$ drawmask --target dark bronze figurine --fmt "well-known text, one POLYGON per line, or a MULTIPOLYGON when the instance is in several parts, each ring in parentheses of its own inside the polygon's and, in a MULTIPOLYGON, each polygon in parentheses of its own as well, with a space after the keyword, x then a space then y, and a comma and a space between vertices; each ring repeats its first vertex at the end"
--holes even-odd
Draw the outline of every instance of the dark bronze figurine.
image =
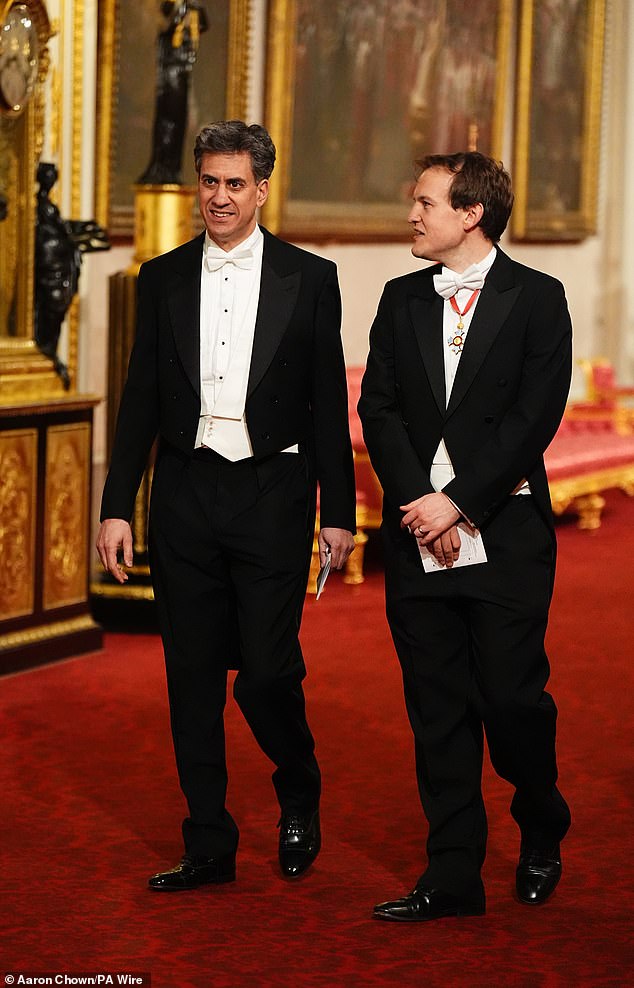
POLYGON ((77 290, 82 253, 109 249, 110 245, 106 232, 94 221, 66 221, 62 219, 58 208, 49 198, 50 191, 57 180, 58 174, 56 166, 50 163, 40 163, 37 172, 38 183, 35 246, 35 341, 41 352, 51 360, 66 389, 71 385, 67 367, 56 354, 62 325, 67 311, 77 290))
POLYGON ((184 140, 187 128, 189 83, 192 69, 196 59, 200 34, 207 30, 208 22, 204 5, 197 0, 185 0, 178 2, 161 2, 161 12, 165 20, 164 27, 159 31, 158 40, 156 101, 152 145, 152 158, 147 168, 138 180, 138 184, 182 184, 182 157, 184 140))

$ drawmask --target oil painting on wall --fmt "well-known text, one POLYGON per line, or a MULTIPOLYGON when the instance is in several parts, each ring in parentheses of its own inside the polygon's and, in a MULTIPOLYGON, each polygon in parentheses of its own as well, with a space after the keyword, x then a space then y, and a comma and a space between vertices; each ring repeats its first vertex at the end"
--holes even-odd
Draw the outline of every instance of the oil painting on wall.
POLYGON ((516 202, 513 218, 513 232, 516 239, 553 241, 580 240, 595 229, 605 0, 522 0, 520 8, 520 26, 514 174, 516 202))
POLYGON ((267 122, 278 145, 284 177, 282 195, 272 198, 265 222, 285 234, 345 238, 397 236, 405 229, 406 202, 411 191, 414 159, 425 153, 461 150, 471 146, 492 154, 500 154, 505 55, 508 50, 510 11, 508 0, 470 0, 468 17, 462 0, 328 0, 316 5, 309 0, 273 0, 271 7, 267 122))

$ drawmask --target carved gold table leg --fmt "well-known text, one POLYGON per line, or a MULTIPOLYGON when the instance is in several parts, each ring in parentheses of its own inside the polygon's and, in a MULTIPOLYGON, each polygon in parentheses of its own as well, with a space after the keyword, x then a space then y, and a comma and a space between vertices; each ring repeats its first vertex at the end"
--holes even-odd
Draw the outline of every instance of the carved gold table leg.
POLYGON ((605 504, 605 499, 600 495, 596 493, 578 497, 574 499, 574 508, 579 517, 578 524, 578 528, 584 530, 594 530, 599 528, 601 524, 601 514, 605 504))
POLYGON ((348 559, 345 568, 343 579, 344 584, 357 585, 363 583, 365 578, 363 573, 364 553, 368 537, 364 530, 359 530, 354 537, 355 545, 355 549, 348 559))
POLYGON ((307 588, 307 593, 316 594, 317 590, 317 579, 320 567, 319 564, 319 550, 318 545, 317 530, 316 530, 313 543, 307 588))

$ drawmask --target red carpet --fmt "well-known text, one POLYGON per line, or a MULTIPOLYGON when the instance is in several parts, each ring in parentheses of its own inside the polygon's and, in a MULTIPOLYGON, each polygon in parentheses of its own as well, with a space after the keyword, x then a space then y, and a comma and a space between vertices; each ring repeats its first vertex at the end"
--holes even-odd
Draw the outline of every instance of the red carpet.
POLYGON ((242 828, 237 884, 180 895, 151 894, 145 887, 147 875, 179 860, 182 805, 173 767, 160 645, 154 636, 107 635, 105 652, 0 679, 4 755, 0 775, 2 798, 2 935, 0 941, 0 985, 6 973, 151 972, 153 988, 412 986, 559 988, 631 984, 634 976, 631 912, 633 763, 629 712, 633 685, 631 596, 634 585, 634 503, 615 493, 609 500, 602 529, 590 535, 565 522, 559 526, 560 562, 550 633, 553 690, 560 709, 559 739, 561 783, 573 810, 574 824, 564 849, 564 877, 552 901, 542 908, 521 907, 512 894, 518 838, 507 811, 511 790, 487 771, 486 786, 491 832, 485 878, 488 897, 487 916, 411 926, 372 921, 372 903, 410 888, 423 865, 424 829, 415 789, 411 742, 402 700, 400 678, 384 620, 381 575, 371 558, 366 584, 348 588, 334 575, 320 601, 307 600, 303 627, 309 709, 324 775, 324 848, 313 871, 297 884, 287 884, 278 875, 276 863, 277 813, 267 764, 231 701, 227 710, 231 808, 242 828))

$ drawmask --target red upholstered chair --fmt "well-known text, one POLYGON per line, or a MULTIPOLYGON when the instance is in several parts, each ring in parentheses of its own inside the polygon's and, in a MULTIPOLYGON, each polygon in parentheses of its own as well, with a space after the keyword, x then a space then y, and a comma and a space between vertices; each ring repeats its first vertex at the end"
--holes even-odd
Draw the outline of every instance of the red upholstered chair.
POLYGON ((619 488, 629 495, 634 495, 634 434, 624 434, 618 430, 612 413, 597 414, 597 408, 575 410, 574 405, 567 409, 563 420, 544 457, 553 508, 556 516, 570 508, 578 514, 578 528, 593 530, 600 526, 602 509, 606 503, 602 493, 609 488, 619 488))
POLYGON ((585 358, 577 361, 584 374, 586 386, 586 396, 584 400, 570 403, 567 414, 572 418, 582 419, 597 418, 610 418, 618 433, 626 435, 634 432, 634 387, 617 385, 615 371, 611 362, 605 357, 591 359, 585 358))
MULTIPOLYGON (((623 402, 634 394, 634 389, 615 386, 613 368, 606 359, 595 361, 580 362, 587 374, 591 374, 592 389, 586 401, 569 403, 563 422, 545 456, 549 484, 555 513, 560 514, 570 507, 579 515, 579 528, 593 529, 600 525, 604 499, 601 492, 615 486, 630 495, 634 494, 634 407, 629 408, 623 402)), ((356 410, 364 367, 347 367, 350 430, 354 455, 358 510, 364 518, 360 530, 379 528, 381 523, 382 490, 372 466, 363 440, 361 424, 356 410)), ((358 550, 352 555, 350 563, 356 568, 353 582, 362 582, 363 553, 358 550)))
MULTIPOLYGON (((545 455, 546 466, 554 511, 558 515, 570 507, 578 513, 580 528, 592 529, 600 526, 602 509, 605 502, 600 492, 612 487, 618 487, 630 495, 634 495, 634 410, 621 403, 634 393, 634 388, 620 388, 615 385, 613 369, 607 360, 581 362, 587 374, 592 372, 592 390, 587 400, 569 404, 558 432, 545 455)), ((351 583, 363 582, 363 548, 367 539, 366 530, 380 527, 382 510, 382 490, 371 464, 363 439, 361 423, 357 411, 364 367, 347 367, 347 375, 350 430, 354 457, 357 503, 358 548, 350 557, 344 580, 351 583)), ((313 589, 318 570, 318 553, 315 539, 311 576, 313 589)))

